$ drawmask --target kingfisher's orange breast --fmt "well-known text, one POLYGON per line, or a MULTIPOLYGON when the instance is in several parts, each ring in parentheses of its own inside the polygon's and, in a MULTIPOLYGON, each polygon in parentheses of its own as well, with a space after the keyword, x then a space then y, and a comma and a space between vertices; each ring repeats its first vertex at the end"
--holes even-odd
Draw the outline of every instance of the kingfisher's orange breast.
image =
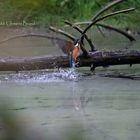
POLYGON ((72 58, 73 62, 76 62, 76 60, 78 56, 80 53, 80 48, 79 47, 75 47, 73 51, 72 52, 72 58))

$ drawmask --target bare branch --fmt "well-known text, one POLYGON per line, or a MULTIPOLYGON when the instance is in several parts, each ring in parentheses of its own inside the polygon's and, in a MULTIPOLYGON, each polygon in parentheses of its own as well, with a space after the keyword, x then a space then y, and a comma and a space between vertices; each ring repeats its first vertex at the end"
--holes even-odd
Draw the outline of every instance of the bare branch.
POLYGON ((4 40, 0 41, 0 44, 4 43, 8 41, 23 37, 37 37, 46 38, 51 40, 54 46, 60 48, 63 52, 64 54, 68 54, 69 52, 73 50, 74 46, 73 42, 71 41, 65 40, 67 39, 63 39, 56 37, 54 37, 43 34, 21 34, 23 35, 19 35, 13 36, 4 40))
POLYGON ((119 15, 117 14, 127 13, 135 10, 135 8, 128 8, 130 9, 126 9, 114 12, 106 15, 96 20, 95 22, 98 22, 104 19, 109 17, 119 15))
POLYGON ((105 7, 99 11, 96 15, 92 17, 92 21, 96 20, 100 15, 106 11, 114 6, 115 6, 120 3, 126 0, 115 0, 117 1, 112 1, 114 2, 110 3, 105 7))
MULTIPOLYGON (((133 36, 122 30, 117 28, 110 25, 105 24, 101 23, 97 23, 94 25, 100 26, 107 29, 115 31, 123 35, 129 39, 131 41, 135 41, 135 38, 133 36)), ((88 21, 86 22, 78 22, 74 24, 77 25, 81 25, 88 24, 88 25, 92 23, 92 21, 88 21)))
POLYGON ((104 24, 98 23, 95 25, 100 26, 104 28, 112 30, 117 32, 123 35, 129 39, 131 41, 135 41, 135 38, 131 35, 124 31, 112 26, 104 24))
POLYGON ((89 29, 98 22, 103 20, 109 17, 117 15, 122 13, 126 13, 132 11, 136 10, 134 9, 136 8, 131 8, 123 10, 122 10, 108 14, 100 18, 95 20, 90 24, 86 27, 83 33, 83 36, 87 31, 89 29))
POLYGON ((31 34, 27 34, 17 35, 13 36, 1 41, 0 40, 0 44, 4 43, 8 41, 12 40, 23 37, 38 37, 50 39, 62 40, 62 39, 55 37, 49 36, 45 34, 37 34, 29 33, 31 34))
POLYGON ((75 37, 68 33, 64 31, 51 26, 49 28, 51 31, 59 33, 67 37, 73 41, 77 40, 76 39, 75 37))

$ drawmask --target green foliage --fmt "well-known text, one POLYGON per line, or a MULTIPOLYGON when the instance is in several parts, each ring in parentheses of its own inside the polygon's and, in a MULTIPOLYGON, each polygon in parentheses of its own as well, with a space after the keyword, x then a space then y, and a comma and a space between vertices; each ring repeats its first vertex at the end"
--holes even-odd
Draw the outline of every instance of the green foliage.
MULTIPOLYGON (((25 20, 29 21, 34 20, 40 24, 47 24, 51 23, 53 24, 60 23, 63 19, 76 20, 90 20, 93 15, 102 8, 108 3, 112 1, 113 0, 105 0, 107 1, 99 0, 92 0, 94 1, 88 0, 21 0, 23 1, 17 0, 1 0, 0 3, 0 13, 1 19, 18 21, 25 20)), ((121 4, 109 10, 109 12, 110 12, 131 7, 135 7, 136 11, 131 14, 120 16, 118 16, 114 18, 108 19, 114 23, 116 19, 116 23, 122 25, 129 25, 134 23, 138 25, 140 22, 138 19, 140 18, 140 1, 138 0, 127 0, 121 4)))
POLYGON ((23 20, 24 18, 27 19, 25 18, 34 19, 36 17, 42 15, 40 14, 49 13, 56 13, 54 12, 56 7, 55 3, 56 5, 56 0, 21 0, 23 1, 15 0, 2 0, 0 3, 0 8, 1 10, 0 11, 4 14, 0 14, 0 16, 8 19, 8 21, 10 16, 13 20, 23 20), (54 10, 54 11, 52 10, 53 8, 54 10))

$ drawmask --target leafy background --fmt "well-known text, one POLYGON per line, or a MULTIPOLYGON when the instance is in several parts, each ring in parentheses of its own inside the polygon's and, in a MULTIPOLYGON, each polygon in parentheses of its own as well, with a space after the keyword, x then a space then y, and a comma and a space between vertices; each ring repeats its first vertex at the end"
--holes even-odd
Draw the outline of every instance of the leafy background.
MULTIPOLYGON (((16 21, 16 22, 24 20, 29 22, 30 21, 35 21, 40 25, 46 25, 51 24, 55 25, 55 24, 59 25, 63 24, 62 20, 67 19, 74 21, 83 21, 90 20, 93 15, 107 4, 108 3, 113 1, 111 0, 105 0, 107 1, 99 0, 21 0, 23 1, 15 0, 1 0, 0 3, 0 21, 11 20, 16 21)), ((109 12, 126 8, 131 7, 135 7, 136 11, 129 14, 125 14, 118 16, 113 17, 115 18, 109 18, 111 19, 105 21, 115 25, 123 27, 130 26, 134 28, 139 28, 140 20, 140 1, 138 0, 126 0, 121 4, 109 10, 109 12)))

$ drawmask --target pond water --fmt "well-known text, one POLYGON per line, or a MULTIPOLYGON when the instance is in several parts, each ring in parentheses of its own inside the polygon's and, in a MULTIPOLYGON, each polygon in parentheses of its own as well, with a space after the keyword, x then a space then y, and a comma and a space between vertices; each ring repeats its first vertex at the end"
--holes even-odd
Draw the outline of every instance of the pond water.
MULTIPOLYGON (((62 139, 62 134, 64 140, 67 131, 80 135, 83 140, 133 140, 139 140, 140 138, 140 79, 122 78, 111 78, 107 75, 119 75, 117 74, 132 76, 139 76, 140 72, 140 65, 135 65, 132 67, 126 65, 124 66, 117 66, 106 68, 99 68, 94 71, 96 72, 90 72, 88 68, 44 70, 39 71, 23 72, 16 73, 14 72, 1 72, 0 77, 0 105, 6 104, 4 110, 6 110, 17 117, 17 123, 21 123, 24 127, 28 127, 32 128, 45 137, 49 135, 53 139, 62 139)), ((12 40, 6 43, 0 45, 0 52, 1 56, 6 56, 10 55, 13 56, 33 55, 56 54, 61 54, 61 50, 52 47, 51 45, 47 47, 48 43, 45 39, 35 38, 19 38, 21 39, 12 40), (10 46, 13 49, 9 49, 10 46)), ((112 34, 113 38, 109 45, 107 39, 103 39, 98 37, 95 43, 104 49, 117 48, 116 46, 123 48, 126 44, 128 47, 128 42, 120 37, 116 37, 119 41, 114 40, 115 36, 116 35, 112 34)), ((140 43, 138 38, 138 41, 132 45, 133 48, 138 48, 140 43)), ((0 125, 0 131, 3 129, 0 125)), ((36 136, 36 133, 32 134, 36 136)))

